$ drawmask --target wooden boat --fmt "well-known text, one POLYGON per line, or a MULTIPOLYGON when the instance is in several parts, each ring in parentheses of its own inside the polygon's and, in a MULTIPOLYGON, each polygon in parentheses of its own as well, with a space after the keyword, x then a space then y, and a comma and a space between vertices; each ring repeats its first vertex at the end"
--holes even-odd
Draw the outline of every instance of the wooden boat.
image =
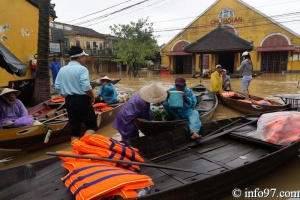
MULTIPOLYGON (((209 91, 205 86, 201 84, 191 88, 194 92, 196 96, 197 100, 197 104, 194 110, 198 110, 200 115, 201 121, 202 123, 205 122, 209 121, 213 116, 214 112, 218 105, 218 99, 215 94, 209 91)), ((148 135, 153 133, 162 132, 174 129, 182 126, 186 126, 188 124, 188 120, 187 119, 168 121, 148 121, 144 119, 137 118, 135 121, 136 125, 143 134, 148 135)))
MULTIPOLYGON (((229 74, 230 78, 242 78, 242 75, 239 73, 231 73, 233 74, 229 74)), ((265 72, 255 72, 252 74, 252 78, 254 78, 263 74, 265 72)), ((211 77, 209 76, 205 76, 201 75, 203 76, 198 76, 195 78, 202 77, 200 78, 205 78, 209 79, 211 77)))
MULTIPOLYGON (((40 122, 34 125, 30 126, 19 127, 3 126, 0 129, 0 159, 10 155, 17 153, 21 151, 31 151, 55 145, 63 142, 70 141, 71 136, 70 133, 70 127, 67 112, 64 108, 64 102, 58 103, 53 103, 49 100, 28 109, 29 114, 31 115, 40 122), (52 130, 49 140, 46 139, 46 136, 49 130, 52 130)), ((97 113, 97 124, 99 128, 100 128, 112 122, 124 103, 117 103, 109 106, 113 107, 113 109, 106 111, 97 113)), ((82 126, 82 132, 84 132, 86 128, 82 126)))
POLYGON ((228 93, 229 95, 229 92, 233 92, 236 94, 235 95, 231 97, 223 95, 219 97, 221 102, 225 105, 236 110, 246 114, 250 114, 263 112, 267 112, 275 110, 285 109, 290 107, 292 105, 290 104, 280 103, 275 101, 252 95, 250 95, 250 99, 252 100, 252 103, 248 102, 245 102, 244 99, 245 99, 244 94, 236 91, 229 91, 228 93), (270 102, 267 104, 265 103, 270 102), (261 103, 258 102, 263 102, 261 103))
MULTIPOLYGON (((100 79, 95 79, 91 81, 90 82, 90 83, 93 89, 97 86, 102 86, 102 81, 101 83, 100 79)), ((114 85, 118 83, 121 79, 116 79, 112 80, 112 82, 114 85)))
MULTIPOLYGON (((150 194, 137 198, 141 200, 156 199, 168 199, 172 200, 191 199, 219 199, 226 195, 230 195, 235 188, 242 188, 261 177, 299 153, 300 141, 287 145, 276 145, 246 136, 246 133, 256 128, 256 122, 260 115, 256 114, 247 116, 208 122, 203 124, 202 134, 205 136, 201 141, 191 141, 189 137, 189 132, 185 126, 174 130, 137 138, 126 142, 139 149, 140 153, 145 159, 148 164, 163 166, 176 169, 163 169, 160 167, 151 167, 141 166, 141 174, 145 174, 151 177, 154 185, 151 189, 150 194), (178 171, 178 168, 191 171, 178 171)), ((66 192, 66 187, 60 178, 66 175, 67 171, 61 166, 62 161, 60 161, 55 157, 24 165, 1 170, 0 173, 0 199, 74 199, 74 197, 70 192, 66 192)))
POLYGON ((0 147, 2 151, 0 149, 0 158, 2 153, 8 152, 10 149, 22 151, 29 151, 38 149, 46 147, 65 141, 69 134, 69 126, 67 114, 64 108, 64 102, 53 103, 49 100, 28 109, 28 113, 34 117, 38 122, 31 126, 14 127, 10 126, 2 126, 0 129, 0 147), (52 131, 51 136, 48 142, 44 143, 45 138, 49 129, 52 131))

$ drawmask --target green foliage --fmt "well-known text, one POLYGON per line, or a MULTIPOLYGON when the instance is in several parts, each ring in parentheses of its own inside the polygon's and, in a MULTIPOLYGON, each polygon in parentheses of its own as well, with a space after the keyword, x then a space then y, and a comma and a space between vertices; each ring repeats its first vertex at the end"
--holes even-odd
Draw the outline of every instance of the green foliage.
POLYGON ((154 121, 167 121, 167 116, 165 111, 162 111, 158 110, 156 111, 152 111, 152 116, 154 121))
POLYGON ((140 66, 147 64, 146 57, 153 57, 159 49, 156 38, 153 34, 153 27, 152 29, 153 24, 147 22, 148 19, 144 20, 140 18, 137 23, 133 22, 129 22, 131 23, 126 25, 120 25, 122 24, 110 26, 111 31, 120 39, 116 44, 116 48, 114 49, 114 53, 116 57, 116 61, 121 62, 125 65, 129 66, 131 73, 132 71, 135 78, 138 74, 139 65, 140 66))

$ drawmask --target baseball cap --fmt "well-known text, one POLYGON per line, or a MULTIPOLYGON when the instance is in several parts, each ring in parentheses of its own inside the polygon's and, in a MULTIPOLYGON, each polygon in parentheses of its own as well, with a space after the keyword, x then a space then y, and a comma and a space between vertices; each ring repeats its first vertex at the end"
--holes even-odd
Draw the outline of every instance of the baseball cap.
POLYGON ((185 78, 180 76, 181 77, 177 77, 175 80, 175 85, 178 85, 185 86, 186 82, 185 78))

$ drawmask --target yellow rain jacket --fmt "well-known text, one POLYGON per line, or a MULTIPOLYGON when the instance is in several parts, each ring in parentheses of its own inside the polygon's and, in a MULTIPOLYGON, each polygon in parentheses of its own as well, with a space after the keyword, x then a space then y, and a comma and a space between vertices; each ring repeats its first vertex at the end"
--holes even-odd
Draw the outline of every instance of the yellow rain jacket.
POLYGON ((211 91, 215 93, 216 94, 222 94, 222 77, 220 73, 217 72, 219 71, 214 71, 216 72, 212 73, 211 78, 211 91))

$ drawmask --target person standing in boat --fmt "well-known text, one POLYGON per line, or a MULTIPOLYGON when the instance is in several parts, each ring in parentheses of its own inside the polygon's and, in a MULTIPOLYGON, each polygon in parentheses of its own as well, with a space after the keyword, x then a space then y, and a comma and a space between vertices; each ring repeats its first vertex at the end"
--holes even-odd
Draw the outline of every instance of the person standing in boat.
POLYGON ((3 88, 0 94, 0 125, 6 125, 21 126, 32 125, 34 121, 33 117, 30 115, 28 115, 28 112, 24 105, 17 97, 20 93, 20 91, 8 88, 3 88))
POLYGON ((95 104, 95 99, 89 79, 89 71, 84 65, 86 61, 86 56, 88 56, 81 47, 77 46, 72 46, 69 51, 69 55, 71 60, 67 65, 61 68, 57 76, 55 83, 55 88, 58 94, 60 94, 65 97, 65 104, 71 128, 71 141, 78 139, 81 135, 81 124, 84 123, 87 128, 85 134, 93 134, 98 129, 97 124, 97 119, 92 104, 95 104))
POLYGON ((243 61, 242 61, 240 66, 236 69, 240 72, 241 72, 243 78, 242 79, 242 89, 244 93, 245 97, 245 100, 250 100, 249 97, 249 86, 252 79, 253 64, 251 60, 251 58, 249 52, 245 51, 242 55, 243 61))
POLYGON ((222 87, 224 91, 229 90, 231 91, 231 86, 229 74, 228 76, 227 73, 226 69, 222 69, 222 73, 221 71, 222 77, 222 87))
POLYGON ((150 107, 150 103, 154 104, 163 102, 167 98, 167 93, 165 89, 161 86, 154 83, 149 85, 148 85, 141 88, 140 91, 131 96, 129 100, 123 105, 121 109, 118 113, 115 119, 113 124, 113 128, 117 129, 121 135, 123 141, 133 138, 139 137, 139 131, 137 127, 134 122, 135 118, 140 118, 148 120, 152 120, 152 113, 150 107))
POLYGON ((116 103, 118 101, 117 96, 117 91, 115 87, 112 83, 111 81, 113 81, 107 76, 103 76, 105 77, 101 78, 102 85, 98 92, 100 102, 104 102, 108 104, 116 103))
POLYGON ((179 91, 183 92, 182 99, 183 97, 183 104, 182 108, 174 108, 170 106, 168 101, 163 102, 163 107, 169 119, 176 120, 184 119, 188 119, 189 123, 189 127, 192 139, 199 139, 203 137, 198 134, 200 133, 201 123, 200 119, 199 112, 193 109, 196 105, 197 101, 196 97, 192 90, 187 87, 186 86, 186 81, 184 77, 177 77, 175 80, 175 86, 170 87, 167 91, 168 95, 168 99, 171 91, 179 91))

